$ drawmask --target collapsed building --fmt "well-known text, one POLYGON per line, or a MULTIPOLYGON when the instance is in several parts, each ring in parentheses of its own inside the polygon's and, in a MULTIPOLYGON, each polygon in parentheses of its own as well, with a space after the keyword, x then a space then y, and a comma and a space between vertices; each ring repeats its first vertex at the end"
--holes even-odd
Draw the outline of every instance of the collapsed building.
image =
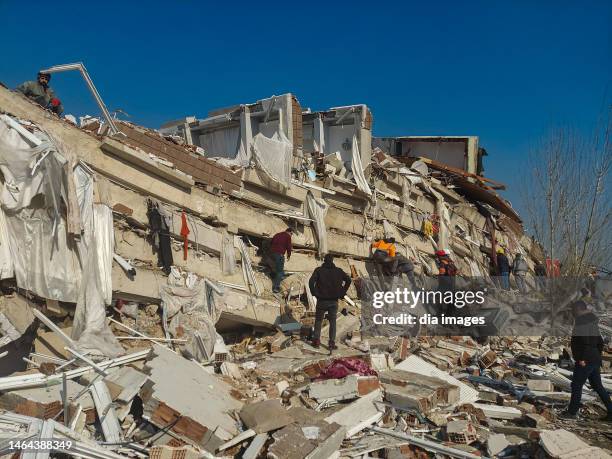
MULTIPOLYGON (((166 123, 158 131, 116 119, 116 135, 104 120, 86 117, 76 124, 39 108, 23 97, 0 86, 0 167, 3 177, 0 218, 0 276, 3 281, 0 360, 7 371, 0 380, 0 407, 10 410, 0 421, 25 429, 46 428, 75 440, 82 456, 115 458, 116 454, 83 437, 84 425, 99 416, 104 440, 122 445, 121 454, 152 454, 154 449, 123 448, 126 438, 136 439, 137 422, 122 426, 137 397, 149 429, 159 456, 175 457, 177 447, 191 446, 207 456, 251 445, 243 457, 257 457, 267 444, 268 457, 338 457, 342 442, 383 419, 382 400, 399 409, 428 413, 436 407, 475 403, 478 391, 421 360, 394 367, 387 361, 395 351, 407 363, 411 345, 408 339, 387 340, 387 350, 367 358, 380 372, 374 379, 365 374, 345 382, 343 388, 311 386, 312 398, 302 409, 319 411, 332 401, 359 399, 360 404, 314 420, 294 406, 288 411, 279 403, 261 406, 261 419, 247 407, 259 398, 281 399, 288 386, 258 377, 262 389, 245 389, 239 397, 232 386, 251 365, 253 352, 275 355, 256 364, 258 370, 274 374, 321 372, 324 358, 313 349, 289 347, 286 335, 312 323, 315 302, 307 287, 308 278, 326 252, 336 255, 336 264, 359 280, 377 274, 369 259, 373 239, 393 235, 400 253, 414 261, 417 276, 430 277, 437 273, 433 252, 441 248, 450 252, 463 276, 490 279, 496 247, 524 255, 531 270, 544 255, 538 243, 524 233, 520 217, 496 191, 504 186, 481 175, 484 154, 476 137, 409 137, 373 139, 373 114, 365 104, 336 107, 317 112, 302 108, 295 94, 286 94, 214 111, 206 118, 187 117, 166 123), (266 240, 289 225, 294 229, 294 253, 287 263, 282 295, 274 297, 266 264, 266 240), (91 393, 91 400, 68 404, 66 396, 34 393, 32 388, 60 382, 67 375, 79 383, 67 391, 91 393), (221 371, 225 380, 204 370, 203 364, 221 371), (183 381, 186 393, 199 393, 192 401, 180 392, 183 381), (107 385, 94 382, 92 372, 103 377, 107 385), (54 421, 63 411, 66 427, 54 421), (26 372, 14 360, 30 362, 26 372), (176 384, 171 373, 185 379, 176 384), (205 405, 212 415, 197 411, 205 405)), ((369 348, 359 341, 359 289, 354 284, 346 297, 347 314, 340 317, 339 337, 351 339, 356 347, 342 346, 339 357, 367 356, 369 348)), ((471 343, 455 344, 463 363, 484 358, 471 343)), ((474 440, 473 420, 460 420, 451 433, 474 440)), ((501 415, 481 404, 476 408, 498 419, 511 419, 521 412, 500 409, 501 415)), ((425 440, 396 443, 436 451, 425 440)))

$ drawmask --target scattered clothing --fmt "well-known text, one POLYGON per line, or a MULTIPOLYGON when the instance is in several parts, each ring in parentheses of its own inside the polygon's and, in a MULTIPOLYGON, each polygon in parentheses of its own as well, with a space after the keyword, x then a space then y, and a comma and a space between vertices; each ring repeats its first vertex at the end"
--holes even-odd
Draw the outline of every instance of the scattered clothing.
POLYGON ((377 372, 372 369, 367 363, 362 360, 355 358, 343 358, 339 359, 336 359, 322 371, 317 380, 334 379, 341 379, 352 374, 357 374, 361 376, 377 376, 377 372))
POLYGON ((173 259, 169 229, 169 224, 167 218, 162 214, 163 210, 160 210, 159 204, 149 199, 147 214, 151 231, 152 241, 153 246, 156 248, 158 255, 158 266, 160 266, 166 274, 170 273, 173 263, 173 259))
POLYGON ((184 260, 187 260, 188 252, 188 236, 190 232, 187 222, 186 214, 183 210, 181 217, 181 223, 182 221, 181 229, 180 233, 183 238, 183 250, 184 260))

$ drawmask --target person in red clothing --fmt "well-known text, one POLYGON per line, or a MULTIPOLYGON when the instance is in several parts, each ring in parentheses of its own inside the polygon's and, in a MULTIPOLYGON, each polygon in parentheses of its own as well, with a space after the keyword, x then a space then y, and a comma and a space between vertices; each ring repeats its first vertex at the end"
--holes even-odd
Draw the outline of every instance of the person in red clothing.
POLYGON ((274 263, 273 292, 277 294, 280 290, 280 284, 284 276, 285 252, 287 255, 287 260, 290 259, 292 248, 291 236, 293 232, 293 229, 289 227, 284 231, 274 235, 271 242, 271 250, 274 263))

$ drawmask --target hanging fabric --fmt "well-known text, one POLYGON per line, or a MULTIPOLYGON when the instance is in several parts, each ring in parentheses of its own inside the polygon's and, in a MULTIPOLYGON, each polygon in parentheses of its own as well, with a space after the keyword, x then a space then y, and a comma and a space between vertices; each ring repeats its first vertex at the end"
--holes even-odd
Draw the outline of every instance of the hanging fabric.
POLYGON ((180 234, 183 239, 183 259, 187 261, 188 253, 188 238, 190 231, 188 225, 185 211, 183 209, 181 216, 181 227, 180 234))

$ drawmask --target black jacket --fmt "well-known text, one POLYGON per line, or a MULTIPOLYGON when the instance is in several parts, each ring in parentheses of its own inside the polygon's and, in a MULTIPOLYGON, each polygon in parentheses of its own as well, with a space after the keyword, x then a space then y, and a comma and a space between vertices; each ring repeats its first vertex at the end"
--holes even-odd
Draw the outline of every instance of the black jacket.
POLYGON ((589 312, 580 316, 576 317, 572 334, 571 343, 572 354, 575 361, 579 361, 583 360, 589 363, 601 364, 601 356, 603 349, 603 340, 600 334, 598 323, 599 320, 595 314, 589 312))
POLYGON ((502 272, 509 273, 510 271, 510 266, 509 261, 506 255, 499 253, 497 255, 497 265, 499 273, 504 273, 502 272))
POLYGON ((319 300, 337 300, 344 297, 351 283, 351 278, 341 269, 337 267, 332 263, 326 263, 315 269, 309 281, 309 287, 313 295, 319 300))

